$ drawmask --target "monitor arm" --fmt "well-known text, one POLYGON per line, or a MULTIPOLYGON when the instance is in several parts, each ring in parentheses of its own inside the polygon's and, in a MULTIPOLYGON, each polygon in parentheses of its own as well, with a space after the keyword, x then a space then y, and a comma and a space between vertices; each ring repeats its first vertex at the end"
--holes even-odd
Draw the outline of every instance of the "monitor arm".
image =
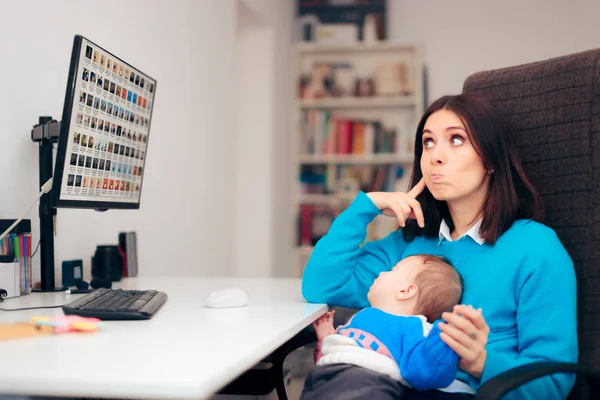
MULTIPOLYGON (((58 291, 64 291, 64 287, 55 287, 54 231, 56 210, 52 203, 51 191, 41 196, 39 206, 40 228, 40 244, 41 288, 32 290, 45 292, 58 291)), ((32 141, 39 143, 39 182, 40 187, 53 177, 53 143, 57 142, 60 134, 60 122, 55 120, 48 116, 40 116, 38 124, 34 126, 31 132, 32 141)))
POLYGON ((32 128, 31 135, 32 141, 37 142, 41 142, 47 140, 53 143, 57 141, 59 137, 60 131, 61 122, 55 120, 48 116, 40 116, 39 119, 39 123, 32 128))

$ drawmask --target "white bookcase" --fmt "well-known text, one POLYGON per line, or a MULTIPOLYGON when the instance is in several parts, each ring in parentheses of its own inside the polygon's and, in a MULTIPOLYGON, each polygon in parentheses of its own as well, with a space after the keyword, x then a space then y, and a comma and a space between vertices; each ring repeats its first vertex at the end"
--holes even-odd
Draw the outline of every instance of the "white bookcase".
MULTIPOLYGON (((302 43, 295 45, 294 67, 293 154, 292 162, 294 242, 293 276, 300 276, 313 248, 313 240, 328 229, 327 209, 334 213, 343 210, 354 198, 358 190, 367 189, 376 181, 375 190, 405 190, 413 160, 413 139, 417 124, 424 111, 424 97, 423 64, 420 48, 413 44, 383 42, 370 45, 363 44, 334 46, 302 43), (371 84, 363 86, 368 93, 356 96, 356 78, 371 77, 371 84), (311 241, 306 235, 308 225, 317 234, 311 241), (404 176, 397 177, 400 168, 404 169, 404 176), (324 74, 332 79, 323 80, 324 74), (400 76, 405 79, 393 79, 400 76)), ((397 227, 394 218, 382 217, 377 218, 369 227, 367 240, 378 239, 397 227)))

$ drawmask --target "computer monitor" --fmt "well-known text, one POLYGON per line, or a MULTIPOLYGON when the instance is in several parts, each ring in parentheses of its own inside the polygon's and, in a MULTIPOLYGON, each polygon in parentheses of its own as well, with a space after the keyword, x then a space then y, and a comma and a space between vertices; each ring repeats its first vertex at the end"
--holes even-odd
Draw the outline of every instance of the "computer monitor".
POLYGON ((39 122, 31 132, 31 139, 39 145, 40 196, 40 243, 41 291, 64 290, 54 286, 54 217, 57 208, 89 208, 98 210, 119 209, 139 209, 157 84, 156 80, 83 36, 76 35, 73 44, 62 118, 60 123, 49 116, 39 116, 39 122), (53 160, 54 142, 58 142, 55 164, 53 160), (51 191, 46 187, 53 177, 51 191))
POLYGON ((124 60, 82 36, 76 34, 73 46, 57 150, 52 192, 52 203, 54 207, 106 209, 139 209, 157 81, 124 60))

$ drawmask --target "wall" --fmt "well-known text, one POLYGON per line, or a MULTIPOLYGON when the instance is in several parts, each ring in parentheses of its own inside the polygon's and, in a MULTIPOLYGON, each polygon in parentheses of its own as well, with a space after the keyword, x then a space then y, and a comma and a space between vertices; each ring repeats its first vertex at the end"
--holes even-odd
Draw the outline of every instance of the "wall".
MULTIPOLYGON (((86 210, 61 209, 58 213, 58 232, 55 246, 58 260, 83 258, 89 275, 89 260, 97 244, 116 243, 118 231, 137 230, 139 237, 140 273, 148 275, 227 275, 233 272, 232 234, 235 230, 234 201, 231 185, 235 177, 235 155, 232 151, 235 129, 232 108, 236 21, 236 2, 232 0, 207 3, 188 0, 169 2, 157 0, 105 1, 102 5, 74 0, 52 1, 30 0, 4 3, 0 19, 0 45, 2 49, 0 105, 0 166, 5 172, 1 175, 0 218, 15 218, 24 213, 38 191, 37 150, 29 135, 40 114, 61 118, 73 34, 81 33, 157 79, 157 94, 150 136, 141 209, 137 211, 111 211, 102 213, 86 210)), ((38 238, 37 209, 29 215, 34 223, 34 243, 38 238)), ((39 275, 37 256, 34 260, 34 275, 39 275)))
POLYGON ((269 103, 270 93, 273 86, 273 59, 272 31, 268 23, 242 0, 238 5, 236 63, 236 94, 235 99, 237 107, 236 122, 237 126, 236 161, 236 202, 235 260, 234 267, 236 276, 252 276, 269 275, 272 261, 270 251, 272 233, 270 224, 272 205, 271 189, 272 183, 268 172, 274 167, 271 155, 273 133, 270 124, 273 110, 269 103))
POLYGON ((471 0, 461 0, 449 2, 433 0, 390 0, 389 5, 388 25, 390 38, 399 40, 420 42, 424 47, 424 58, 429 74, 429 97, 431 101, 445 94, 461 92, 464 79, 470 74, 477 71, 521 64, 594 48, 600 47, 600 26, 597 22, 597 17, 600 13, 600 3, 582 0, 567 1, 553 0, 507 0, 499 2, 471 0))
POLYGON ((292 0, 241 0, 238 4, 238 14, 236 74, 237 134, 235 217, 235 274, 239 276, 290 276, 292 228, 290 220, 291 195, 290 191, 291 121, 291 27, 293 4, 292 0))
POLYGON ((274 167, 271 172, 274 185, 272 193, 274 216, 271 221, 274 234, 272 251, 273 257, 273 275, 287 277, 291 276, 292 247, 294 244, 296 227, 289 216, 292 215, 292 183, 290 179, 292 168, 290 161, 292 157, 292 110, 295 84, 293 80, 292 61, 293 54, 291 45, 292 41, 292 23, 295 13, 294 1, 278 1, 278 7, 272 16, 275 32, 275 80, 273 96, 271 101, 275 108, 273 124, 274 133, 273 144, 274 167))

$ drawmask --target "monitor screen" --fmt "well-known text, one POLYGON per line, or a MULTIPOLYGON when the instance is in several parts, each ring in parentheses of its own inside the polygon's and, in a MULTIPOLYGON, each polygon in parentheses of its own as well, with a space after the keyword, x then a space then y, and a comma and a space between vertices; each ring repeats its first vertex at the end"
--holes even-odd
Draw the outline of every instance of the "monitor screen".
POLYGON ((114 208, 139 208, 141 195, 156 86, 156 80, 110 52, 78 34, 74 41, 60 132, 52 193, 55 207, 64 207, 107 209, 114 208))

